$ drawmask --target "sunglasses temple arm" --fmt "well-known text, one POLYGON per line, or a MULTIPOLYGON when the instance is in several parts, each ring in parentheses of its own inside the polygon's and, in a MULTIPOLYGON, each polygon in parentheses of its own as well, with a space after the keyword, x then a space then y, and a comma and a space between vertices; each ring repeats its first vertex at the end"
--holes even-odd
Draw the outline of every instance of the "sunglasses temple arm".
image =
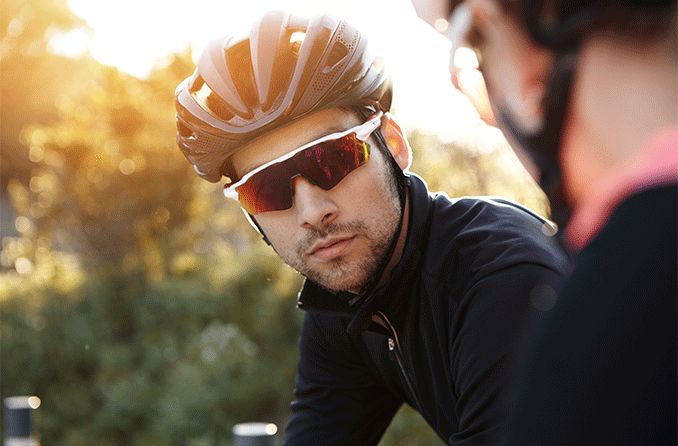
POLYGON ((356 131, 356 135, 361 141, 365 141, 369 136, 372 133, 381 125, 381 119, 384 113, 380 111, 375 117, 364 124, 356 131))
POLYGON ((263 240, 267 245, 271 246, 271 242, 270 241, 267 237, 260 225, 256 222, 255 217, 244 209, 242 209, 243 213, 244 213, 247 220, 254 229, 261 235, 263 240))
POLYGON ((239 197, 238 193, 234 188, 226 187, 225 187, 223 192, 225 197, 228 198, 238 201, 239 197))

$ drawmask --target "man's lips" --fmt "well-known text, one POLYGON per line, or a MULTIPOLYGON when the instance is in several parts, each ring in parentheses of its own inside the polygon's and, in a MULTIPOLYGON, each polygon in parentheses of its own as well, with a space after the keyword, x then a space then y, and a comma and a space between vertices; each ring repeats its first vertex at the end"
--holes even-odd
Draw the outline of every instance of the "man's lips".
POLYGON ((320 260, 327 261, 337 257, 343 253, 351 244, 355 238, 355 234, 350 236, 336 236, 321 240, 315 243, 306 253, 307 256, 316 258, 320 260))

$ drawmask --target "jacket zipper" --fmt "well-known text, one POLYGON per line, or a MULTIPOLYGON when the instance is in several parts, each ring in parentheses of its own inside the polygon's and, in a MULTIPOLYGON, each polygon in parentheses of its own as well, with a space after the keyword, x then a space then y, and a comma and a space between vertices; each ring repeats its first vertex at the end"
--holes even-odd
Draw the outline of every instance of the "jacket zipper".
POLYGON ((401 344, 400 346, 398 335, 394 327, 386 316, 380 311, 375 313, 384 323, 391 334, 391 335, 388 339, 388 348, 395 358, 396 362, 407 387, 414 400, 418 410, 423 409, 409 377, 405 369, 404 365, 401 344))

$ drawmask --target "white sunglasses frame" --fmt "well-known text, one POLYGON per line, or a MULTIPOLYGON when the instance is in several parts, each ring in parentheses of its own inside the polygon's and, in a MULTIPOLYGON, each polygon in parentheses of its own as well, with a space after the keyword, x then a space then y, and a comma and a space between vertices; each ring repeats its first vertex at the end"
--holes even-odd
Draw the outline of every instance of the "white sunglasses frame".
POLYGON ((331 134, 310 142, 296 149, 266 163, 249 172, 238 181, 230 185, 224 187, 224 196, 235 201, 239 201, 239 196, 236 188, 244 184, 254 175, 271 166, 282 162, 291 158, 298 153, 308 148, 326 141, 341 138, 352 133, 356 133, 356 137, 361 141, 365 142, 372 133, 380 127, 383 112, 379 111, 376 115, 364 123, 341 132, 331 134))

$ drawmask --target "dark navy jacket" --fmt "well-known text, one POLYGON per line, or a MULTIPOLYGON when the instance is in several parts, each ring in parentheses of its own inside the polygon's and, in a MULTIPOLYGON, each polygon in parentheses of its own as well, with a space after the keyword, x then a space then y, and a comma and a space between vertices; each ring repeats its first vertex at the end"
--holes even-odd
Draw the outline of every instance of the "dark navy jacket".
POLYGON ((559 294, 557 303, 535 331, 522 372, 517 374, 514 400, 506 435, 500 444, 515 446, 578 446, 582 445, 649 446, 676 445, 678 420, 677 393, 677 308, 678 184, 650 188, 631 195, 616 208, 601 231, 576 257, 576 267, 559 294))
POLYGON ((306 310, 300 342, 300 356, 292 414, 285 433, 285 445, 375 445, 403 401, 419 411, 441 438, 452 446, 490 444, 506 419, 502 396, 510 376, 509 360, 516 350, 527 321, 549 308, 569 265, 554 237, 548 237, 544 220, 519 206, 505 200, 484 198, 464 198, 452 200, 443 194, 429 194, 424 181, 412 174, 409 189, 410 203, 409 226, 403 255, 386 286, 360 297, 348 293, 332 294, 307 279, 300 294, 299 307, 306 310))

